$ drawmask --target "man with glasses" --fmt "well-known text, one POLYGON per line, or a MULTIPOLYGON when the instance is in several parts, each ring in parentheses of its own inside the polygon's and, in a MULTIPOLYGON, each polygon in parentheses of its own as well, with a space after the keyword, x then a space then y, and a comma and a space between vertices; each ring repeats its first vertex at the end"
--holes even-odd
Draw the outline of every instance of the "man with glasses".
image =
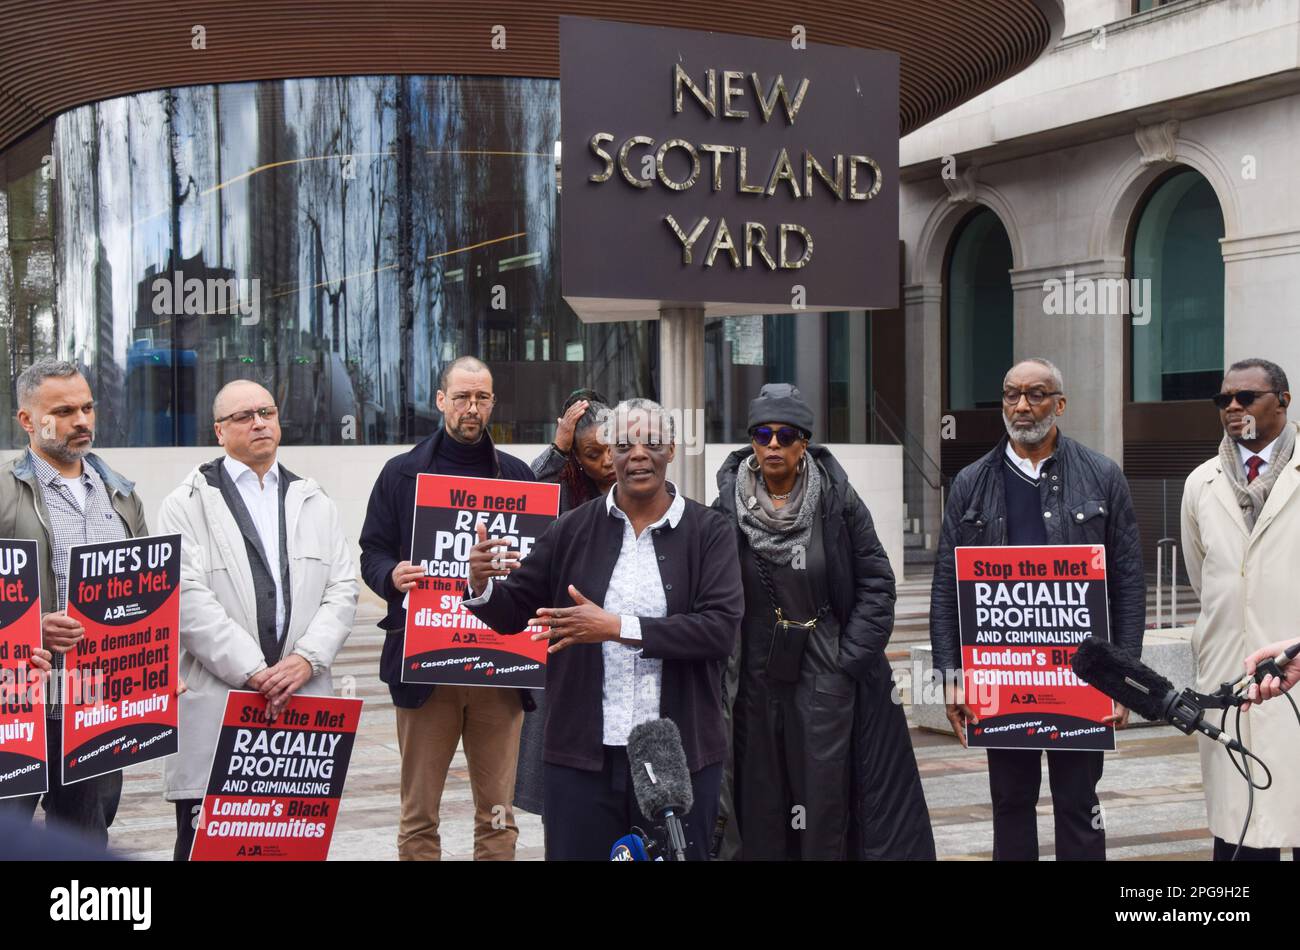
MULTIPOLYGON (((1003 414, 1007 435, 984 457, 961 470, 953 480, 946 505, 931 594, 931 637, 934 667, 948 677, 960 677, 961 659, 953 549, 961 546, 1101 544, 1105 548, 1112 643, 1140 657, 1145 623, 1145 578, 1136 520, 1124 474, 1112 460, 1063 435, 1056 424, 1066 409, 1063 380, 1057 367, 1044 358, 1031 358, 1014 365, 1003 380, 1003 414)), ((1055 855, 1058 860, 1105 860, 1105 830, 1096 788, 1103 769, 1103 752, 1063 750, 1046 753, 1055 824, 1055 855)), ((1041 782, 1041 751, 989 749, 987 753, 992 804, 995 860, 1037 860, 1038 854, 1036 811, 1041 782)), ((966 723, 978 720, 959 692, 947 705, 947 717, 964 746, 966 723)), ((1122 729, 1127 723, 1129 711, 1118 704, 1107 720, 1122 729)))
MULTIPOLYGON (((1186 570, 1202 606, 1193 637, 1199 690, 1212 691, 1219 683, 1240 679, 1246 654, 1257 661, 1263 648, 1295 633, 1298 580, 1295 565, 1300 539, 1300 459, 1295 457, 1296 425, 1286 418, 1291 395, 1286 374, 1278 365, 1265 359, 1247 359, 1231 364, 1214 399, 1224 431, 1218 454, 1195 469, 1187 479, 1183 493, 1181 526, 1186 570)), ((1295 717, 1288 703, 1270 703, 1240 719, 1240 742, 1267 760, 1274 780, 1268 793, 1254 795, 1254 812, 1242 838, 1249 802, 1247 785, 1218 744, 1200 742, 1203 781, 1214 860, 1279 860, 1281 847, 1300 847, 1300 765, 1293 753, 1297 735, 1295 717)))
MULTIPOLYGON (((43 646, 53 653, 54 671, 46 699, 46 729, 50 779, 43 803, 47 821, 72 829, 101 847, 105 845, 120 799, 123 777, 120 771, 65 785, 61 779, 64 658, 86 634, 82 625, 66 614, 69 549, 74 545, 122 540, 148 534, 142 503, 132 483, 114 471, 92 451, 97 411, 89 385, 76 366, 66 361, 45 359, 34 362, 16 378, 17 421, 29 438, 28 448, 0 467, 0 537, 38 540, 43 646)), ((0 799, 0 811, 21 822, 32 820, 40 795, 0 799)))
POLYGON ((417 475, 422 473, 535 481, 530 465, 496 449, 487 431, 495 401, 492 376, 487 366, 473 356, 463 356, 450 363, 442 372, 435 402, 443 417, 443 426, 408 452, 387 462, 372 490, 360 539, 362 575, 368 586, 387 601, 388 610, 380 625, 387 633, 381 657, 380 678, 388 685, 395 707, 401 766, 398 850, 400 860, 440 860, 439 810, 447 772, 459 743, 463 739, 475 809, 474 856, 476 860, 513 860, 518 832, 512 807, 523 712, 534 705, 529 691, 472 686, 405 684, 401 682, 406 595, 424 572, 410 560, 417 475))
POLYGON ((174 859, 187 860, 196 829, 230 689, 258 690, 266 697, 269 715, 277 717, 294 694, 332 695, 330 664, 351 631, 357 596, 356 570, 337 507, 314 480, 297 476, 276 460, 281 436, 277 407, 269 391, 251 380, 236 380, 221 388, 213 403, 214 431, 225 455, 196 467, 163 502, 159 517, 160 532, 181 534, 180 673, 188 688, 179 702, 180 752, 165 759, 164 798, 175 803, 177 831, 174 859))

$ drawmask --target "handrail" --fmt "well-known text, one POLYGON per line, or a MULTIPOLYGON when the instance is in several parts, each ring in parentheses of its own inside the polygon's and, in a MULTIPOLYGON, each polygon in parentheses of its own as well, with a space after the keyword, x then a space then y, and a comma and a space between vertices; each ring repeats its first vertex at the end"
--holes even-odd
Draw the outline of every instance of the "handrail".
POLYGON ((904 455, 931 489, 938 491, 943 490, 945 481, 940 465, 931 457, 920 442, 907 428, 874 388, 870 397, 870 406, 873 416, 878 420, 885 430, 903 449, 904 455), (919 453, 924 462, 928 462, 934 473, 934 478, 928 473, 924 464, 915 457, 915 453, 919 453), (915 446, 909 445, 909 440, 915 446))

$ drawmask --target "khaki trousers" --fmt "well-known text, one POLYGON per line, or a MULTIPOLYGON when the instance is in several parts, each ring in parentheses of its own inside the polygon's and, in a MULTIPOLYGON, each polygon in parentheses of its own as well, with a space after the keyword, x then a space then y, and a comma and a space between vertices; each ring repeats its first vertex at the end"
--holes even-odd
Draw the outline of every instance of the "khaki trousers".
POLYGON ((524 715, 518 690, 509 688, 439 685, 423 706, 414 709, 396 708, 396 720, 401 759, 401 810, 398 835, 399 860, 441 860, 439 808, 449 767, 459 743, 463 740, 475 810, 474 833, 474 860, 514 860, 518 831, 512 808, 520 734, 524 715))

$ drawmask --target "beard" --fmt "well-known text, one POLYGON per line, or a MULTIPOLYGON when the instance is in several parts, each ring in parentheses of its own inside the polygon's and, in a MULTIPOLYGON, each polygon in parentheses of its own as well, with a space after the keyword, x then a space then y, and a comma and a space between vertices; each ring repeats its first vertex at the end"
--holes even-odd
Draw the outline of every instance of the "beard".
POLYGON ((1019 429, 1014 426, 1013 418, 1003 415, 1004 422, 1009 438, 1018 444, 1025 446, 1032 446, 1040 444, 1047 438, 1055 424, 1055 417, 1051 415, 1037 421, 1029 429, 1019 429))
POLYGON ((486 426, 482 417, 472 417, 462 416, 456 420, 454 425, 448 427, 450 433, 460 442, 464 444, 476 444, 483 436, 486 430, 486 426), (472 423, 477 423, 476 428, 472 423), (467 422, 472 424, 467 426, 467 422))
POLYGON ((79 429, 70 433, 64 439, 37 437, 37 446, 46 454, 64 464, 69 464, 82 460, 89 452, 93 444, 93 431, 85 429, 79 429), (84 446, 73 448, 70 444, 71 439, 82 435, 90 437, 84 446))

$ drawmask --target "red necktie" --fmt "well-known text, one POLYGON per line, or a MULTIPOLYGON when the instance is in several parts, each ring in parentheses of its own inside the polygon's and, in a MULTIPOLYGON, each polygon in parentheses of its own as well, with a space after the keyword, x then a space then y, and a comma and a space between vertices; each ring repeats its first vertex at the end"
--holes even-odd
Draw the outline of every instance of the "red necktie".
POLYGON ((1261 456, 1252 456, 1246 460, 1247 478, 1247 484, 1252 483, 1258 476, 1260 467, 1265 464, 1261 456))

